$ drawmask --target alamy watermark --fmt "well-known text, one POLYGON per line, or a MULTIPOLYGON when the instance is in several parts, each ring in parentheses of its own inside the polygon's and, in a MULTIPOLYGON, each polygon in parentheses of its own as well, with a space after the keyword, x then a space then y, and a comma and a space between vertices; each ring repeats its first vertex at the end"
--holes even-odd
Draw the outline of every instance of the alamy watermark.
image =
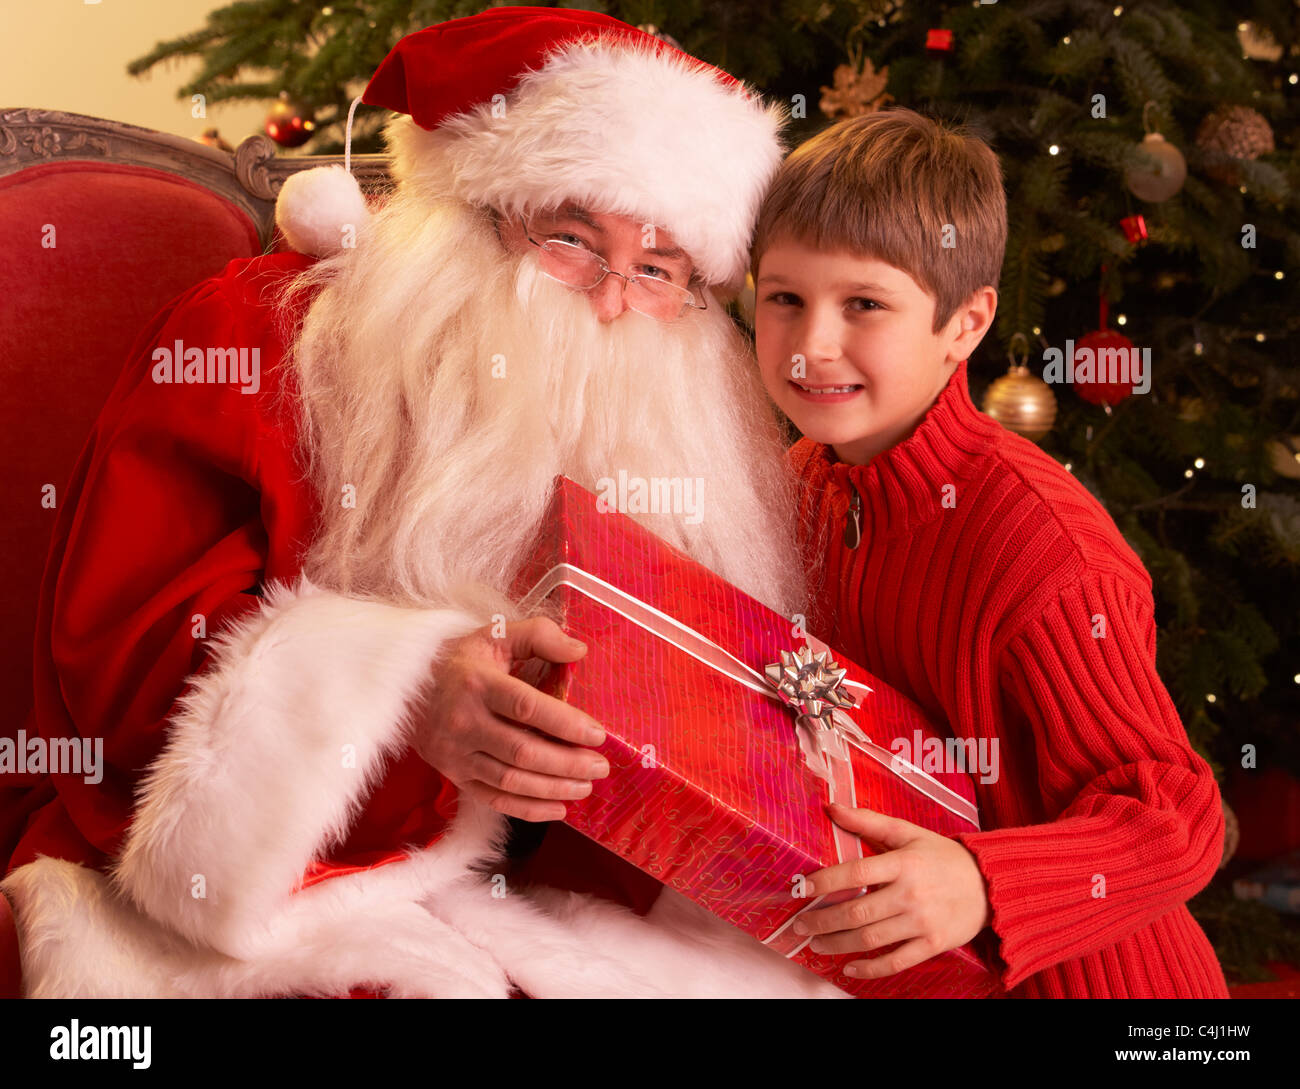
POLYGON ((1095 350, 1088 347, 1076 348, 1073 339, 1067 339, 1065 351, 1057 347, 1048 348, 1044 353, 1043 381, 1048 384, 1074 384, 1087 385, 1092 383, 1123 384, 1131 385, 1134 394, 1145 394, 1151 390, 1151 348, 1138 348, 1102 347, 1095 350))
POLYGON ((57 1025, 51 1029, 49 1055, 52 1060, 95 1060, 130 1061, 134 1069, 148 1069, 151 1065, 151 1026, 119 1026, 83 1025, 75 1018, 67 1026, 57 1025))
POLYGON ((25 730, 19 729, 16 738, 0 738, 0 774, 28 774, 81 775, 87 785, 98 785, 103 779, 103 738, 55 738, 48 740, 40 736, 28 737, 25 730))
POLYGON ((980 783, 987 784, 996 782, 1000 776, 999 738, 965 738, 926 736, 918 729, 914 731, 912 738, 897 737, 890 742, 890 748, 894 755, 894 771, 901 771, 905 762, 928 774, 961 772, 973 775, 978 772, 980 783))
POLYGON ((617 477, 602 477, 596 482, 597 510, 601 513, 617 512, 631 514, 681 514, 685 523, 695 525, 702 521, 704 477, 650 477, 631 476, 624 470, 619 470, 617 477))
POLYGON ((170 348, 161 346, 154 349, 152 376, 156 384, 239 384, 241 393, 254 395, 260 388, 260 347, 210 347, 205 349, 193 346, 187 347, 178 338, 170 348))

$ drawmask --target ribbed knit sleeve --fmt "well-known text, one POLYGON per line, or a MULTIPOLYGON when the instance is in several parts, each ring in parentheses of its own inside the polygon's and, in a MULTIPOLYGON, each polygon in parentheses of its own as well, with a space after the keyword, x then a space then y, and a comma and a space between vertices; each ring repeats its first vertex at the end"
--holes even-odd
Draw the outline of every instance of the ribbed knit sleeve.
POLYGON ((988 886, 1004 986, 1008 989, 1049 966, 1106 948, 1187 901, 1208 883, 1221 858, 1224 825, 1218 788, 1208 765, 1193 749, 1155 666, 1156 633, 1151 592, 1116 573, 1087 571, 1024 612, 998 661, 998 682, 1005 716, 1019 718, 1031 728, 1013 736, 1032 737, 1047 822, 957 835, 974 855, 988 886))

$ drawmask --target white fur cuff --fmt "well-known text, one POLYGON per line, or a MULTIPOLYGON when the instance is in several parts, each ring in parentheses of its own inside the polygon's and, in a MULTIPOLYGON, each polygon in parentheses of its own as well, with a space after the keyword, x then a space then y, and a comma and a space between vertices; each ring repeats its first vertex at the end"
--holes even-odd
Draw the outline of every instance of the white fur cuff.
POLYGON ((271 585, 259 614, 219 634, 211 667, 195 677, 170 730, 168 745, 141 786, 136 813, 114 876, 118 886, 146 913, 192 941, 240 958, 281 946, 293 936, 279 932, 296 883, 322 847, 341 840, 388 756, 402 745, 408 704, 427 682, 441 646, 481 625, 479 620, 461 612, 402 608, 323 591, 304 579, 297 586, 271 585))

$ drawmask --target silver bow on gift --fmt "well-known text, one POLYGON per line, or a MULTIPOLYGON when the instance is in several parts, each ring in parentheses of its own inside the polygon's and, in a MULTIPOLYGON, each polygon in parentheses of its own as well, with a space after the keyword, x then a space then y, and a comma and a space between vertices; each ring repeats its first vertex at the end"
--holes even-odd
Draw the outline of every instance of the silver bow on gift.
POLYGON ((785 704, 796 711, 796 732, 809 767, 820 777, 830 782, 832 761, 849 761, 846 739, 868 745, 869 739, 844 711, 856 706, 855 698, 841 686, 847 674, 826 651, 815 652, 807 645, 796 652, 780 651, 781 661, 764 666, 765 676, 785 704))

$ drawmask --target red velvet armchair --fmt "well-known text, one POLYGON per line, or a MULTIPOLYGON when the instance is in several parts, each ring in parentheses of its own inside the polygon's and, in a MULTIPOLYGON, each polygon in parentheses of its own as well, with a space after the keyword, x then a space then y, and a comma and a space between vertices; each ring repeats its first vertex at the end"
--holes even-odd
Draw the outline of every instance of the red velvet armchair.
MULTIPOLYGON (((139 332, 165 303, 230 262, 280 248, 273 221, 275 196, 287 174, 343 157, 275 158, 275 146, 266 136, 249 137, 233 155, 197 142, 113 121, 36 109, 0 109, 0 370, 0 454, 6 474, 6 516, 0 523, 0 560, 6 569, 0 599, 0 737, 16 738, 31 707, 32 644, 42 572, 62 493, 102 404, 139 332)), ((36 776, 0 775, 0 873, 26 821, 36 776)), ((7 902, 0 894, 0 998, 18 988, 16 942, 7 902)), ((352 166, 364 189, 373 193, 387 181, 383 156, 353 156, 352 166)))

